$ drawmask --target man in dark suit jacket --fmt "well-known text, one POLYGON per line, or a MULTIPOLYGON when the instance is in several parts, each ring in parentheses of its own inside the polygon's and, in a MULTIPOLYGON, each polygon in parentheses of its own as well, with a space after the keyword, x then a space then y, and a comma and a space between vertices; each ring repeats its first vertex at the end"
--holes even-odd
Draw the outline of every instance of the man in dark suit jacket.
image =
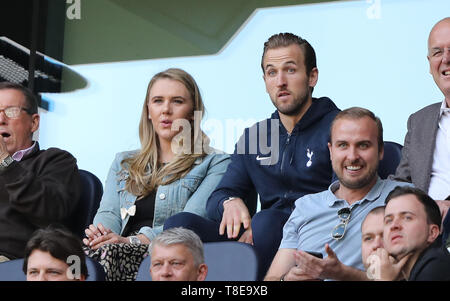
POLYGON ((438 204, 444 218, 450 206, 450 202, 442 200, 450 198, 450 80, 450 16, 439 21, 431 30, 428 41, 428 53, 427 57, 430 65, 430 72, 436 84, 444 95, 444 100, 426 107, 411 115, 408 120, 408 131, 405 138, 401 161, 396 171, 395 178, 401 180, 411 182, 417 187, 428 193, 438 204))

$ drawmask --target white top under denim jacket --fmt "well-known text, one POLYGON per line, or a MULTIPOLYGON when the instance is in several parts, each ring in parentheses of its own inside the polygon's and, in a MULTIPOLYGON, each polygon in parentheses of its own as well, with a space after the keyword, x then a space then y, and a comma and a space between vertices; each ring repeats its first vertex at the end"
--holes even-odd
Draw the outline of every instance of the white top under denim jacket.
MULTIPOLYGON (((163 230, 163 226, 166 219, 175 214, 183 211, 194 213, 206 218, 206 201, 218 184, 225 172, 230 161, 230 156, 226 154, 212 153, 195 161, 195 167, 183 178, 164 186, 159 186, 156 193, 155 204, 154 218, 152 227, 147 226, 140 228, 139 233, 145 235, 151 240, 163 230)), ((123 232, 132 212, 137 197, 125 190, 125 183, 129 175, 128 170, 122 169, 121 162, 126 158, 137 152, 136 150, 118 153, 110 168, 106 182, 103 196, 98 210, 94 219, 94 225, 101 223, 106 227, 119 234, 123 232)))

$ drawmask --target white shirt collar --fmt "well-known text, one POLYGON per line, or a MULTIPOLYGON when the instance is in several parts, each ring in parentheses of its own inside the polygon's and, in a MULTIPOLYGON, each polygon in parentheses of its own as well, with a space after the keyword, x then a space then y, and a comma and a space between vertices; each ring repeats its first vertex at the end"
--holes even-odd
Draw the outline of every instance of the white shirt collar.
POLYGON ((446 99, 444 99, 441 105, 440 110, 439 118, 441 118, 443 114, 449 114, 450 117, 450 108, 447 107, 446 99))

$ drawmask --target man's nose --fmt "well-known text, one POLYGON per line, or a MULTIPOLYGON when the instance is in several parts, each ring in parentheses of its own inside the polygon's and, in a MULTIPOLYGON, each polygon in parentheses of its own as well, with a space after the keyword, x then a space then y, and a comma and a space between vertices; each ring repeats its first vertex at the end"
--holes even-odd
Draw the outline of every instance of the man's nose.
POLYGON ((171 276, 172 272, 171 268, 169 263, 165 263, 162 268, 161 271, 163 276, 166 277, 167 277, 171 276))
POLYGON ((391 223, 391 230, 396 230, 401 229, 401 226, 400 219, 396 218, 394 218, 391 223))
POLYGON ((2 111, 1 109, 0 114, 0 124, 6 124, 6 122, 8 119, 3 109, 2 111))
POLYGON ((444 49, 444 51, 442 59, 444 63, 450 63, 450 47, 448 47, 444 49))
POLYGON ((277 75, 277 79, 276 77, 277 82, 277 86, 280 87, 285 86, 287 85, 286 76, 284 72, 279 72, 277 75))
POLYGON ((39 274, 38 279, 38 281, 47 281, 47 279, 45 271, 41 271, 39 274))
POLYGON ((350 161, 354 161, 354 160, 358 159, 359 155, 356 147, 352 146, 350 146, 347 151, 347 157, 350 161))
POLYGON ((383 238, 382 236, 378 236, 376 237, 375 238, 373 248, 374 251, 378 249, 379 248, 383 248, 383 238))

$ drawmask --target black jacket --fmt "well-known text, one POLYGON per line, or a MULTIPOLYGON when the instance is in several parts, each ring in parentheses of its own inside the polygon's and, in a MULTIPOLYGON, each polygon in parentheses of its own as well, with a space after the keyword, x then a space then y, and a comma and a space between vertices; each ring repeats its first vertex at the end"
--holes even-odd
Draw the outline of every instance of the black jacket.
POLYGON ((448 251, 439 244, 433 244, 424 250, 414 265, 411 271, 408 281, 450 281, 450 255, 448 251))
POLYGON ((26 243, 34 231, 53 223, 66 224, 68 218, 79 201, 80 190, 79 175, 75 158, 69 152, 55 148, 50 148, 46 150, 40 150, 37 142, 35 148, 19 162, 14 161, 8 168, 0 173, 0 254, 12 259, 23 257, 26 243))

